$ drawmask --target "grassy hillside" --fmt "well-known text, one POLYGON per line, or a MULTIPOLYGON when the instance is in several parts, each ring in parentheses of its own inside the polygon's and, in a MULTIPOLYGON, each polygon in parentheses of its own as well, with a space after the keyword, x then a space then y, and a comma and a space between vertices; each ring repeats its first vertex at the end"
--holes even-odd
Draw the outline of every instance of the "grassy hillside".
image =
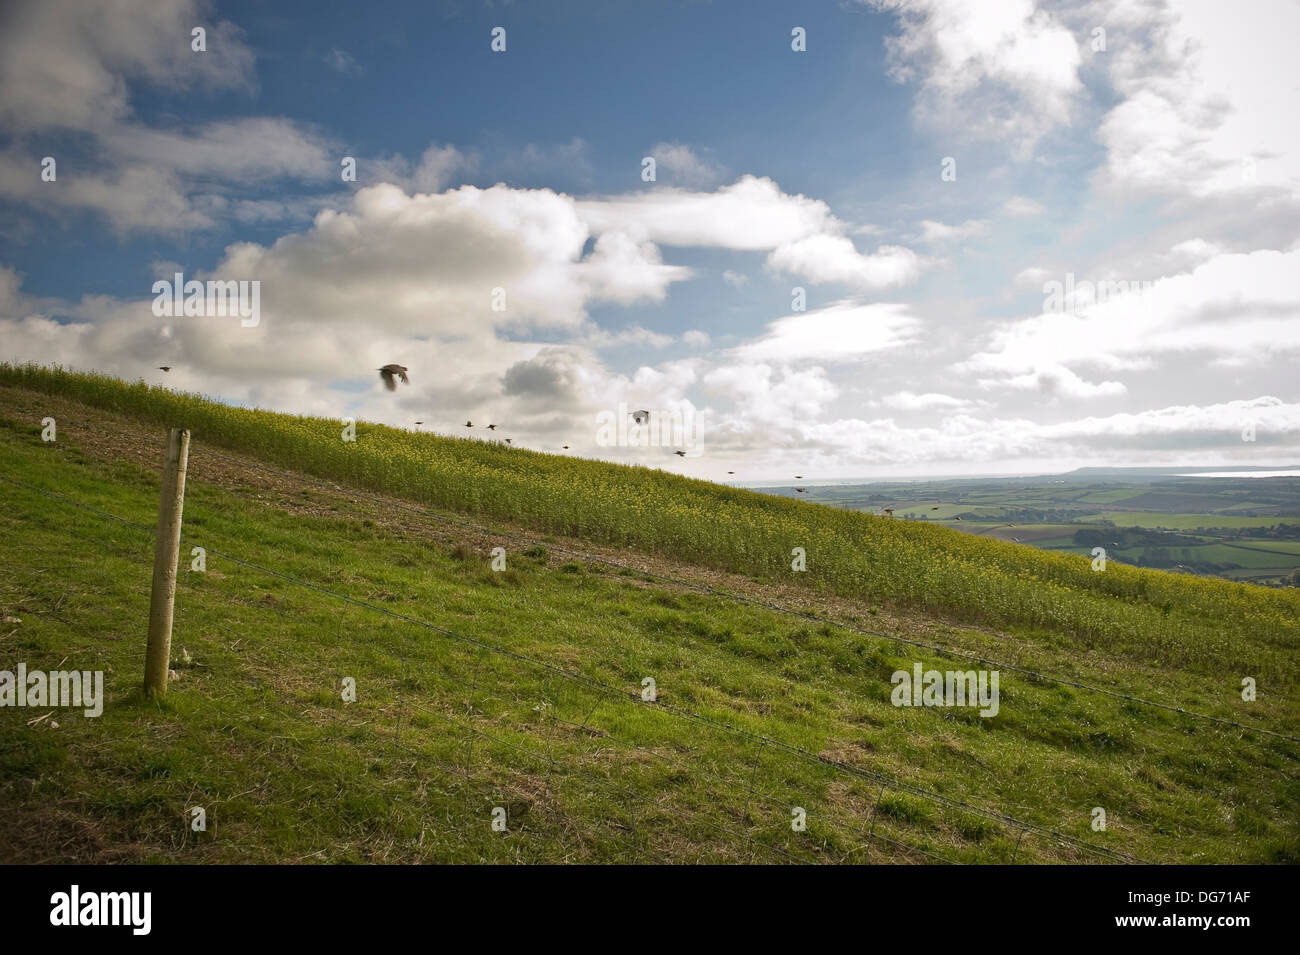
POLYGON ((499 444, 358 424, 356 442, 342 441, 340 422, 235 408, 141 383, 130 385, 105 376, 0 364, 0 383, 67 397, 159 424, 190 427, 196 439, 214 446, 251 453, 262 460, 429 505, 518 522, 534 529, 671 556, 707 567, 762 577, 793 578, 814 589, 873 602, 942 612, 968 622, 1045 627, 1078 638, 1081 644, 1170 665, 1194 667, 1227 662, 1243 671, 1295 679, 1300 663, 1286 650, 1300 644, 1300 592, 1257 593, 1233 581, 1194 580, 1110 562, 1105 572, 1093 572, 1089 559, 1071 554, 1048 554, 994 539, 975 539, 946 529, 811 506, 652 470, 536 453, 499 444), (791 570, 792 548, 805 548, 808 572, 796 576, 791 570))
POLYGON ((1300 857, 1296 742, 1005 669, 1000 714, 891 706, 889 675, 900 668, 958 668, 941 647, 1293 736, 1300 710, 1296 686, 1297 606, 1289 594, 1129 568, 1096 574, 1080 559, 711 485, 669 475, 367 425, 346 445, 336 423, 241 410, 96 376, 0 366, 0 617, 0 667, 105 669, 110 700, 103 716, 0 708, 0 856, 26 861, 1058 861, 1296 862, 1300 857), (207 547, 207 571, 182 570, 173 648, 178 679, 162 704, 139 696, 163 425, 193 429, 183 548, 207 547), (185 823, 191 806, 207 808, 210 830, 195 834, 185 823), (1248 674, 1260 681, 1259 701, 1242 702, 1237 689, 1248 674), (808 549, 808 573, 789 570, 793 546, 808 549), (41 442, 41 418, 57 418, 58 442, 41 442), (493 807, 508 809, 509 832, 491 830, 493 807), (508 569, 492 571, 489 552, 504 546, 508 569), (807 810, 807 832, 791 831, 793 808, 807 810), (640 700, 645 677, 656 680, 658 702, 640 700), (1090 828, 1094 807, 1107 809, 1107 831, 1090 828), (345 677, 356 680, 357 702, 340 698, 345 677))

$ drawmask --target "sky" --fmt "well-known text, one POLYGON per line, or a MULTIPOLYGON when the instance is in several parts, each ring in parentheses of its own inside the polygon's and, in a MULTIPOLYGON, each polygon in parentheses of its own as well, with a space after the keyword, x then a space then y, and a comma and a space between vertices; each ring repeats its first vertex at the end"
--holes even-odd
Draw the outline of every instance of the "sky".
POLYGON ((1210 1, 676 0, 651 4, 604 0, 216 3, 193 0, 11 0, 0 7, 0 360, 63 364, 277 411, 361 419, 736 482, 1058 472, 1084 466, 1267 466, 1300 462, 1300 63, 1289 48, 1300 29, 1295 0, 1210 1), (156 281, 257 282, 255 315, 165 314, 156 281), (376 369, 391 362, 407 367, 409 382, 387 391, 376 369))

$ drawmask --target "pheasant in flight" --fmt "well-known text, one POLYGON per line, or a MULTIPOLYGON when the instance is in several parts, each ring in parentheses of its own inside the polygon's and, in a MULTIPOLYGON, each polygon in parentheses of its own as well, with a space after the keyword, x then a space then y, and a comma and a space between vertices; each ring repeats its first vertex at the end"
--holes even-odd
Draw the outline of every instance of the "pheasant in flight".
POLYGON ((400 377, 401 382, 405 384, 409 384, 409 379, 407 373, 408 369, 404 366, 396 364, 388 364, 378 369, 386 388, 390 391, 395 391, 397 386, 396 379, 400 377))

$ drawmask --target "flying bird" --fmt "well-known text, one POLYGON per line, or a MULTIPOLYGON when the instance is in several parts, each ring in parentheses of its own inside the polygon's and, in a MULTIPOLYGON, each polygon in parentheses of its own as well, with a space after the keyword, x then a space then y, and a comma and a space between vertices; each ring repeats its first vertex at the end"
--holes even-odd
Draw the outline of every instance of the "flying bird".
POLYGON ((159 366, 159 370, 166 372, 168 372, 171 370, 171 366, 159 366))
POLYGON ((802 477, 801 475, 797 475, 796 474, 795 479, 802 479, 802 477))
POLYGON ((465 424, 466 429, 467 428, 471 428, 473 427, 472 423, 473 422, 468 420, 465 424))
POLYGON ((495 430, 497 426, 493 423, 491 423, 486 427, 490 430, 495 430))
POLYGON ((409 384, 409 379, 407 373, 408 369, 404 366, 393 363, 384 366, 378 370, 383 381, 386 387, 389 391, 395 391, 397 386, 396 379, 399 378, 405 384, 409 384))
POLYGON ((733 471, 728 471, 727 473, 730 475, 734 475, 735 472, 733 471))
POLYGON ((676 450, 678 451, 673 452, 678 456, 684 457, 686 454, 686 452, 682 450, 676 450))
POLYGON ((568 450, 570 446, 566 444, 562 446, 562 449, 567 450, 568 450))
POLYGON ((512 439, 508 438, 506 440, 505 438, 505 443, 510 444, 512 443, 512 439))
POLYGON ((634 420, 638 424, 645 424, 649 421, 650 412, 646 410, 639 410, 630 413, 634 420))
POLYGON ((806 493, 807 489, 805 488, 795 488, 796 491, 800 493, 806 493))

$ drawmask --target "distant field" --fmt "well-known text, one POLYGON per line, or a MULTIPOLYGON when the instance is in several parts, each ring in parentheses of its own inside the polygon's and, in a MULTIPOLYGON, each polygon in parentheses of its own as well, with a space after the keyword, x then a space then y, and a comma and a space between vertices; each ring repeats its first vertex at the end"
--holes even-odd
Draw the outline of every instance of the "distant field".
POLYGON ((1190 548, 1193 553, 1207 560, 1237 563, 1246 568, 1288 568, 1300 565, 1300 543, 1283 541, 1258 544, 1213 544, 1190 548))
MULTIPOLYGON (((1031 545, 1046 550, 1090 557, 1093 545, 1104 544, 1112 561, 1275 586, 1290 585, 1300 560, 1300 481, 1290 476, 1197 478, 1189 475, 1137 472, 1127 480, 1122 469, 1093 478, 979 479, 809 487, 804 499, 842 509, 880 513, 891 507, 895 518, 914 523, 939 524, 972 536, 1031 545)), ((787 497, 796 495, 792 488, 772 488, 769 493, 787 497)))
POLYGON ((1078 503, 1099 504, 1113 504, 1141 495, 1141 491, 1137 489, 1117 489, 1119 490, 1091 491, 1077 498, 1078 503))
POLYGON ((1180 530, 1193 530, 1199 527, 1234 528, 1259 527, 1271 527, 1281 523, 1300 523, 1300 516, 1284 517, 1246 517, 1222 514, 1180 514, 1145 512, 1107 511, 1084 516, 1081 520, 1092 522, 1112 522, 1117 525, 1153 528, 1161 527, 1180 530))
POLYGON ((964 521, 959 524, 954 523, 950 526, 965 532, 1002 540, 1010 540, 1014 538, 1023 543, 1043 544, 1050 539, 1063 539, 1074 533, 1079 527, 1071 525, 1047 524, 1033 524, 1010 526, 994 523, 964 521))

